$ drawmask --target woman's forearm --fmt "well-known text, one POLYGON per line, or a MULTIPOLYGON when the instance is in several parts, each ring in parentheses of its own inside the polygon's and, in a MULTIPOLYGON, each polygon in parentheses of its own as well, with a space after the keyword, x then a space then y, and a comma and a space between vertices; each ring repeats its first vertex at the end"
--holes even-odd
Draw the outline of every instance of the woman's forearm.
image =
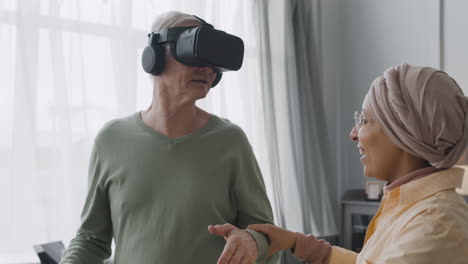
POLYGON ((308 264, 328 264, 331 255, 332 247, 329 243, 324 240, 320 240, 316 239, 313 235, 305 235, 301 233, 296 233, 296 240, 293 248, 291 249, 294 255, 301 260, 306 262, 308 264))

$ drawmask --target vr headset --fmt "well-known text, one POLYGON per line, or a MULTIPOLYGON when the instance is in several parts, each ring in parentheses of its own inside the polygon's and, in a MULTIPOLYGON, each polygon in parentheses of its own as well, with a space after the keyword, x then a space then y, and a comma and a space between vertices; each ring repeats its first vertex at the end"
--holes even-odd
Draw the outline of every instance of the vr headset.
POLYGON ((144 49, 142 57, 142 65, 145 71, 153 75, 159 75, 163 70, 165 61, 163 44, 169 43, 172 56, 179 62, 188 65, 202 67, 208 66, 213 68, 216 73, 216 77, 211 87, 217 86, 222 76, 222 72, 229 71, 236 71, 241 68, 243 60, 244 50, 244 45, 242 39, 219 30, 214 29, 214 27, 203 20, 194 16, 202 22, 202 25, 197 27, 175 27, 164 29, 156 33, 151 33, 148 35, 149 39, 148 46, 144 49))

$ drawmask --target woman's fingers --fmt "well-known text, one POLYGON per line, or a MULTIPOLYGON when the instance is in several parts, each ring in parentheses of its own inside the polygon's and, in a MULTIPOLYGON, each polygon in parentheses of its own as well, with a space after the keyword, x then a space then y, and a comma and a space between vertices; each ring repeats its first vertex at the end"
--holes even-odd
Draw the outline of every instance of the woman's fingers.
POLYGON ((269 224, 253 224, 248 227, 249 229, 257 231, 267 235, 270 240, 269 252, 269 256, 279 251, 292 248, 295 246, 296 237, 295 233, 279 227, 269 224))
POLYGON ((249 229, 266 234, 268 235, 270 230, 271 230, 271 225, 269 224, 252 224, 247 227, 247 229, 249 229))
POLYGON ((270 240, 270 244, 269 248, 268 257, 269 257, 278 251, 279 251, 277 243, 274 240, 274 236, 272 236, 272 233, 274 229, 274 226, 270 224, 252 224, 247 227, 247 229, 250 229, 255 231, 260 232, 268 236, 270 240))

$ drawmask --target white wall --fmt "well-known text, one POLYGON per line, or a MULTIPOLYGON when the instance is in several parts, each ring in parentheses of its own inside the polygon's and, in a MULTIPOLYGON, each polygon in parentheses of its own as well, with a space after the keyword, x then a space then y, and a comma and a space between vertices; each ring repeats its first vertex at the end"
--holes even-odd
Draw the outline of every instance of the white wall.
POLYGON ((468 93, 468 16, 466 15, 468 12, 468 1, 464 0, 445 0, 443 3, 443 50, 442 48, 444 70, 452 76, 456 80, 463 90, 466 96, 468 93))
POLYGON ((323 82, 326 87, 323 100, 326 104, 327 123, 337 167, 337 195, 339 199, 345 190, 355 188, 364 188, 366 179, 363 175, 356 144, 347 139, 349 132, 353 125, 353 112, 361 108, 362 101, 370 86, 371 82, 389 67, 402 63, 439 68, 443 65, 445 70, 455 78, 468 93, 468 19, 465 14, 468 10, 468 0, 398 0, 386 1, 364 0, 322 0, 322 40, 323 82), (441 9, 443 19, 441 24, 441 9))
POLYGON ((329 177, 333 177, 336 183, 337 201, 339 201, 342 188, 341 177, 337 177, 341 169, 341 155, 336 155, 341 152, 341 147, 343 139, 343 135, 341 121, 342 111, 340 102, 341 74, 342 52, 341 33, 340 0, 325 0, 321 2, 321 43, 322 57, 321 55, 322 66, 322 85, 325 87, 323 91, 323 97, 325 112, 325 116, 327 123, 329 146, 333 146, 330 150, 330 156, 336 160, 336 166, 334 170, 329 173, 329 177))

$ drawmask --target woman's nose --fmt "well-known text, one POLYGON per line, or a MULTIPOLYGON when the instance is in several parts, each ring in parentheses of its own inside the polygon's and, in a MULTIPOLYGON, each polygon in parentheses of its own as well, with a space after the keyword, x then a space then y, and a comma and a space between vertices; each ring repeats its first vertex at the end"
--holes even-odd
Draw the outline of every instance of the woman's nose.
POLYGON ((353 141, 358 141, 358 133, 355 126, 354 125, 351 131, 350 130, 349 138, 353 141))

